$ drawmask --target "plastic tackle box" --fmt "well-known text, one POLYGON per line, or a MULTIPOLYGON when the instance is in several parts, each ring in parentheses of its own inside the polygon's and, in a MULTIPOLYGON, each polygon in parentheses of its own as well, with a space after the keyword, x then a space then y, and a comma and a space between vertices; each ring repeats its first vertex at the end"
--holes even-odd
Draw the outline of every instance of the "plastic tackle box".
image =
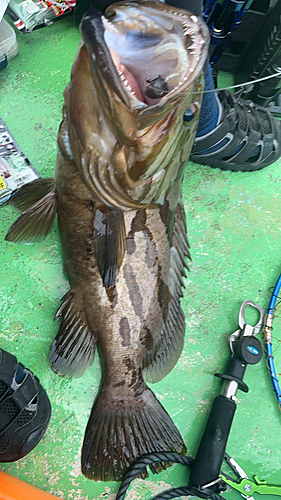
POLYGON ((6 55, 8 60, 14 57, 18 54, 18 45, 15 32, 12 26, 4 19, 2 19, 0 23, 0 57, 6 55))

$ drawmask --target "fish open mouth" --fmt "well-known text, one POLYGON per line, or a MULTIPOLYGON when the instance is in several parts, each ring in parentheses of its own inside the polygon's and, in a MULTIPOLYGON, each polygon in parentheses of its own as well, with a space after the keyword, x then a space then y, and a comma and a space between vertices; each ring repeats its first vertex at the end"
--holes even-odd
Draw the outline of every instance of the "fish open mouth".
POLYGON ((110 208, 127 211, 163 205, 165 197, 173 184, 179 185, 184 164, 187 159, 194 140, 202 96, 203 79, 202 70, 208 51, 209 31, 203 20, 186 11, 154 1, 147 0, 139 2, 126 0, 109 6, 103 16, 96 10, 90 10, 83 17, 80 27, 83 38, 72 71, 71 83, 65 94, 70 107, 67 111, 69 137, 72 153, 89 188, 96 198, 110 208), (193 118, 186 123, 184 117, 188 108, 192 110, 193 118))
POLYGON ((189 13, 160 4, 155 8, 155 3, 145 1, 145 8, 134 2, 127 2, 123 4, 113 4, 106 10, 106 17, 101 16, 96 10, 89 11, 84 17, 81 24, 82 35, 96 67, 104 79, 122 100, 131 107, 149 105, 154 105, 172 92, 179 91, 182 85, 187 86, 189 82, 194 79, 194 73, 202 56, 202 47, 206 42, 206 33, 202 31, 202 24, 197 17, 189 13))

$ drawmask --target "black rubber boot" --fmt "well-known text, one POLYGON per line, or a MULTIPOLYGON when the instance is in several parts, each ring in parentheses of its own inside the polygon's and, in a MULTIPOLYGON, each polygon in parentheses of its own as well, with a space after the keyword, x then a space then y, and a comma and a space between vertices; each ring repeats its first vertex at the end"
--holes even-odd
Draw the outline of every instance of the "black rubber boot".
POLYGON ((12 462, 21 459, 35 448, 43 436, 48 426, 51 415, 51 406, 48 397, 39 382, 38 378, 34 376, 32 372, 17 362, 17 358, 4 350, 0 349, 0 462, 12 462))
POLYGON ((269 111, 262 107, 257 105, 251 101, 246 101, 238 94, 232 94, 231 92, 223 90, 217 94, 222 106, 222 116, 219 124, 210 132, 204 136, 196 138, 194 144, 190 157, 190 160, 196 163, 207 165, 218 168, 222 170, 243 171, 254 171, 259 170, 275 162, 281 155, 281 121, 273 117, 269 111))

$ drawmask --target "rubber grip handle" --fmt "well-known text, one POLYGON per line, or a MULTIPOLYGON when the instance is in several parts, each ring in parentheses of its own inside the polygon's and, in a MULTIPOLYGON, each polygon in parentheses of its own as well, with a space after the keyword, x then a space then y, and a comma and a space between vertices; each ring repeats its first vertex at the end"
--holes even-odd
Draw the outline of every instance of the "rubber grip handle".
POLYGON ((215 398, 203 436, 201 440, 197 454, 192 466, 190 477, 190 484, 193 488, 199 488, 217 479, 219 475, 224 456, 226 446, 236 407, 236 405, 234 401, 222 395, 220 395, 215 398))

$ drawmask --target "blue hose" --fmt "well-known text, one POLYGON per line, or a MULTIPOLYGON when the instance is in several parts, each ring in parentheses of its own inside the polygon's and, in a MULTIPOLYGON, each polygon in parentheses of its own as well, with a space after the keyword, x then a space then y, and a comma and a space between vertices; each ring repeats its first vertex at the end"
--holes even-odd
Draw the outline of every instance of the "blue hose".
POLYGON ((281 273, 275 286, 270 300, 264 327, 265 344, 266 358, 268 367, 270 374, 273 387, 277 400, 280 410, 281 408, 281 391, 277 377, 276 371, 274 363, 274 358, 272 348, 272 341, 271 337, 272 325, 274 315, 276 307, 276 303, 281 286, 281 273), (267 335, 269 331, 271 334, 267 335))

